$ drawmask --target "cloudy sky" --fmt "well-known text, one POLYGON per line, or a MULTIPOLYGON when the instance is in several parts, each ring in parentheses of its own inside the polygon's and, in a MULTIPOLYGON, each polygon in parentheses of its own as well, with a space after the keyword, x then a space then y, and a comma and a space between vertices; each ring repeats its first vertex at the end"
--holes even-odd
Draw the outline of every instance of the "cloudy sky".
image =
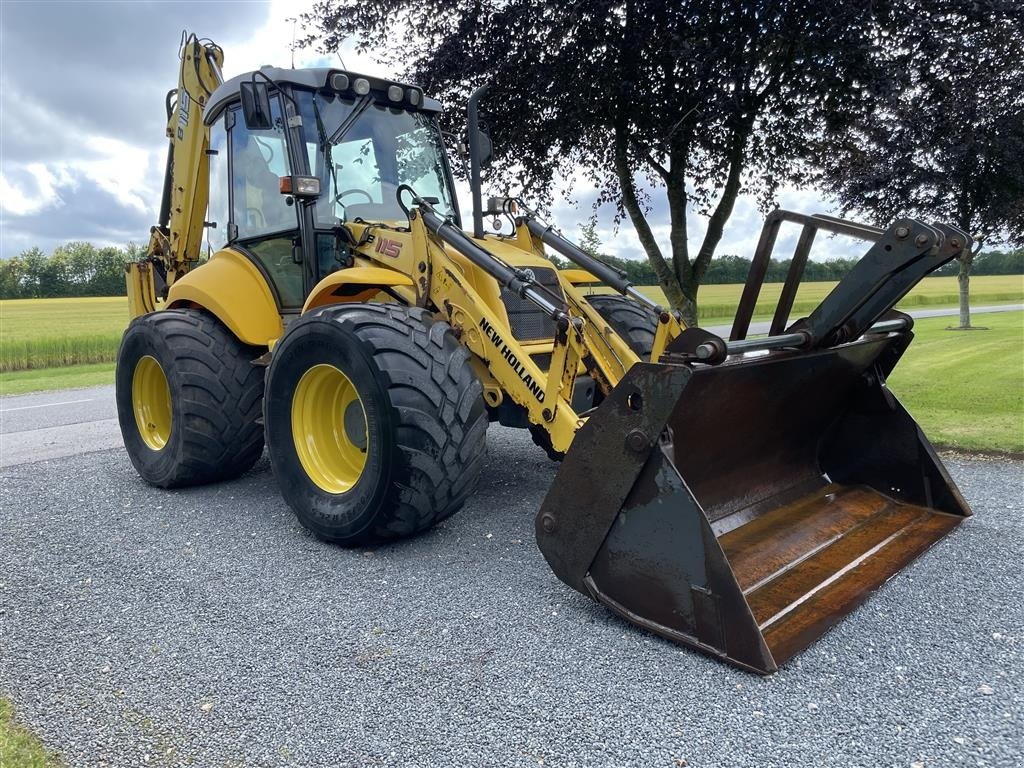
MULTIPOLYGON (((97 244, 145 243, 157 216, 166 150, 163 95, 177 83, 177 52, 183 28, 213 39, 225 49, 225 77, 267 65, 289 66, 294 18, 310 4, 308 0, 131 2, 0 0, 0 257, 9 257, 35 245, 47 251, 70 240, 87 240, 97 244)), ((742 198, 737 205, 718 254, 752 255, 762 217, 752 199, 742 198)), ((606 252, 639 258, 642 253, 628 222, 616 232, 609 209, 598 214, 598 233, 606 252)), ((572 203, 557 203, 550 217, 572 236, 591 216, 592 195, 584 194, 572 203)), ((780 205, 807 212, 829 212, 832 208, 811 191, 782 190, 780 205)), ((347 43, 341 52, 348 69, 387 77, 396 75, 386 64, 355 54, 347 43)), ((338 65, 338 59, 311 50, 295 52, 296 67, 338 65)), ((821 240, 812 256, 849 255, 844 242, 821 240)), ((651 214, 654 232, 666 244, 669 224, 662 205, 651 214)), ((704 222, 695 216, 690 223, 693 238, 701 237, 704 222)), ((780 237, 779 249, 792 248, 795 232, 780 237)), ((459 189, 462 211, 470 211, 468 189, 459 189)))

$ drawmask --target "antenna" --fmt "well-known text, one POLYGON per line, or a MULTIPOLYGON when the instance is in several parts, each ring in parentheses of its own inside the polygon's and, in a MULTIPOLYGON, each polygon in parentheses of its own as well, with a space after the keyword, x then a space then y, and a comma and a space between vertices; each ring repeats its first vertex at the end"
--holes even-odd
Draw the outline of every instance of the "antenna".
POLYGON ((340 42, 336 51, 336 55, 338 56, 340 64, 342 69, 348 69, 346 67, 341 53, 341 49, 345 41, 343 38, 341 42, 340 42))
POLYGON ((293 37, 291 47, 291 68, 295 70, 295 44, 296 22, 297 20, 295 16, 291 20, 293 23, 293 37))

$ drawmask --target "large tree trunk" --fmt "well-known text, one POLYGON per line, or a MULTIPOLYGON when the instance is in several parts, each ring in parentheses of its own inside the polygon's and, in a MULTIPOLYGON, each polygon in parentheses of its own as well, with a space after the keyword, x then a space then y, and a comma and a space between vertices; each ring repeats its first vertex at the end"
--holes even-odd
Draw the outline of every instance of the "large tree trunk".
POLYGON ((970 273, 973 262, 974 255, 974 251, 966 251, 959 257, 960 267, 958 275, 959 293, 959 317, 960 323, 959 328, 964 329, 971 329, 970 310, 969 291, 970 273))
MULTIPOLYGON (((677 307, 681 314, 683 321, 687 327, 694 327, 698 326, 698 308, 696 298, 691 298, 684 293, 680 303, 677 307)), ((694 295, 696 294, 696 287, 693 291, 694 295)))

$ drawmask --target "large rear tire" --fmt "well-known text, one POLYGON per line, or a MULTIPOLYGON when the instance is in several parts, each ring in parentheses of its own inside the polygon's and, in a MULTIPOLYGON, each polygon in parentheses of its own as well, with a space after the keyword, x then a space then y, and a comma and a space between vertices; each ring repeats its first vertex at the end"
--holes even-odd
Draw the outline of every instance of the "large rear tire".
POLYGON ((587 298, 591 305, 609 324, 616 333, 625 340, 632 350, 644 361, 649 361, 658 324, 658 316, 654 311, 623 296, 615 295, 594 295, 587 298))
POLYGON ((264 369, 252 363, 264 350, 241 343, 216 318, 200 310, 182 309, 157 311, 135 319, 124 334, 119 348, 115 381, 119 423, 129 458, 144 481, 165 488, 207 483, 236 477, 251 468, 263 451, 263 431, 259 421, 262 398, 264 369))
POLYGON ((390 304, 359 303, 323 307, 295 321, 275 350, 268 373, 265 418, 269 456, 282 493, 303 525, 322 539, 348 546, 366 545, 418 534, 460 509, 475 486, 485 455, 485 435, 488 421, 480 383, 470 366, 470 353, 457 340, 450 326, 422 309, 390 304))

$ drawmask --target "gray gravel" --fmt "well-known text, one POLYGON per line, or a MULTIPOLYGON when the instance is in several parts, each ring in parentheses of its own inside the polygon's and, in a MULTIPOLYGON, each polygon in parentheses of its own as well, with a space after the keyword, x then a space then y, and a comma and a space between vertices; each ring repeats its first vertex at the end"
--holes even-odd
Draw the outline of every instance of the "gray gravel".
POLYGON ((532 539, 532 517, 556 468, 522 434, 495 427, 489 434, 490 458, 480 490, 464 511, 422 538, 386 548, 353 551, 319 543, 301 528, 278 496, 266 459, 239 482, 167 493, 143 486, 120 450, 12 467, 0 473, 0 693, 13 699, 21 719, 71 766, 118 765, 277 766, 615 765, 658 766, 1020 766, 1024 760, 1024 616, 1021 575, 1023 463, 955 456, 948 463, 977 514, 818 643, 772 678, 755 677, 643 633, 563 586, 548 570, 532 539))

